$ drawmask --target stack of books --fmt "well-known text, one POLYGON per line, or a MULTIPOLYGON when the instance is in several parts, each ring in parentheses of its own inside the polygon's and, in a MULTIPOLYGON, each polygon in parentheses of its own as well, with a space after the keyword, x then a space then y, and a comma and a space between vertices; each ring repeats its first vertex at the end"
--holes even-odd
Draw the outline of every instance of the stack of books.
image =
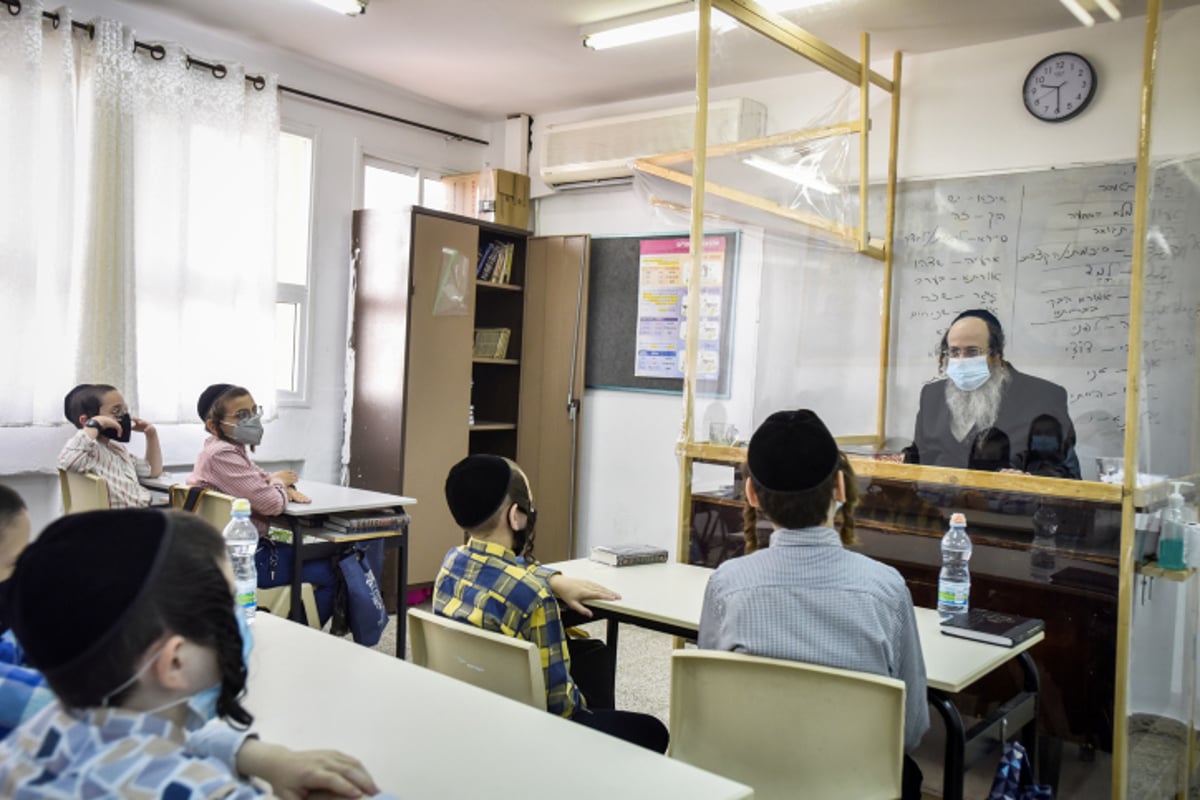
POLYGON ((613 545, 611 546, 593 546, 591 553, 591 560, 617 567, 667 562, 668 552, 663 548, 647 545, 613 545))
POLYGON ((489 242, 481 253, 477 266, 477 281, 501 284, 507 284, 511 281, 513 260, 515 249, 515 243, 489 242))
POLYGON ((475 335, 473 347, 473 358, 506 359, 507 351, 511 331, 507 328, 481 328, 475 330, 475 335))
POLYGON ((322 526, 327 530, 341 533, 354 534, 399 530, 403 530, 408 521, 408 515, 402 512, 397 513, 388 509, 357 515, 331 515, 322 526))

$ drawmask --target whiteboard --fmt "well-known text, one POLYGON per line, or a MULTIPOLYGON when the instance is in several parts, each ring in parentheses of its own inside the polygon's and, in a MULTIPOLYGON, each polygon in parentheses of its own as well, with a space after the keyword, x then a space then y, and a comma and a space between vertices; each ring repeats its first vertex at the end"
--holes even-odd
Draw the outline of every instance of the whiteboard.
MULTIPOLYGON (((892 358, 887 431, 891 437, 911 439, 922 384, 936 378, 936 347, 952 319, 963 309, 983 307, 998 315, 1007 335, 1005 357, 1019 370, 1054 381, 1066 388, 1085 478, 1095 478, 1095 456, 1121 455, 1125 413, 1135 169, 1132 162, 1010 174, 901 183, 897 190, 893 298, 892 358)), ((1155 171, 1145 288, 1143 424, 1149 426, 1140 462, 1143 471, 1178 475, 1191 471, 1196 401, 1195 355, 1200 307, 1200 196, 1196 186, 1199 158, 1161 164, 1155 171)))

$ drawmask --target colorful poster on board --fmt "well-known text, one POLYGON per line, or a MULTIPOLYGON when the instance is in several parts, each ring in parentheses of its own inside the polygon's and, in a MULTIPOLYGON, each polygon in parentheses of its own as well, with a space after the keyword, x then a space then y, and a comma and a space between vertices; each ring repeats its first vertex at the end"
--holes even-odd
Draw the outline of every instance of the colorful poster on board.
MULTIPOLYGON (((640 242, 639 267, 639 306, 636 342, 635 376, 657 378, 682 378, 686 351, 687 284, 690 250, 688 237, 644 240, 640 242)), ((726 239, 722 235, 704 238, 704 252, 701 264, 701 302, 699 326, 698 379, 717 380, 720 366, 720 342, 723 283, 726 239)))

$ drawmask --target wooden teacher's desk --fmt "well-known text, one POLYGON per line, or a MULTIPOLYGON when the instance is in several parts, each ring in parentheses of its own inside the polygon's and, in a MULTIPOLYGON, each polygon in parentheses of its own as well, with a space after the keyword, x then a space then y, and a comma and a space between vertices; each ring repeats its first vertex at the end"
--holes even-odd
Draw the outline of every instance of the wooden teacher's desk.
POLYGON ((694 800, 731 800, 754 797, 750 788, 490 692, 268 614, 259 614, 253 626, 255 645, 251 654, 246 706, 255 716, 254 728, 265 740, 301 750, 337 748, 361 760, 382 790, 402 798, 486 797, 490 800, 519 800, 545 793, 563 793, 579 800, 594 800, 684 797, 694 800))
MULTIPOLYGON (((1009 730, 1021 728, 1021 741, 1031 753, 1036 753, 1038 682, 1037 668, 1027 650, 1045 638, 1041 633, 1011 649, 947 636, 940 632, 938 615, 933 609, 917 607, 915 613, 926 666, 929 701, 942 717, 947 729, 944 769, 944 797, 950 800, 962 800, 964 770, 975 754, 985 751, 996 738, 1006 736, 1009 730), (951 696, 1015 658, 1022 667, 1024 688, 997 710, 967 731, 951 696)), ((712 569, 687 564, 669 563, 614 568, 585 558, 546 565, 570 577, 594 581, 622 595, 619 601, 588 601, 587 605, 608 621, 608 641, 614 657, 620 621, 692 640, 696 639, 707 581, 712 569)))

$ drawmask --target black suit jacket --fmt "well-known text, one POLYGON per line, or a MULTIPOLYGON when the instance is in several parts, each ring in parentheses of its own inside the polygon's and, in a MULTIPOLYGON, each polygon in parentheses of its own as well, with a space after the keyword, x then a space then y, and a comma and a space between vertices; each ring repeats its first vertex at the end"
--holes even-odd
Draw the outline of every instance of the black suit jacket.
POLYGON ((927 384, 922 389, 912 446, 905 451, 906 461, 943 467, 997 469, 1008 467, 1056 477, 1081 478, 1080 467, 1075 452, 1076 434, 1068 411, 1066 390, 1055 383, 1018 372, 1009 365, 1010 380, 1002 396, 995 426, 987 431, 977 432, 960 443, 951 432, 951 416, 945 397, 946 378, 927 384), (1041 434, 1048 429, 1058 431, 1058 448, 1052 452, 1032 451, 1030 432, 1036 421, 1041 434), (981 449, 994 454, 997 450, 997 443, 1005 440, 1009 450, 1002 463, 995 463, 991 457, 980 458, 981 449))

